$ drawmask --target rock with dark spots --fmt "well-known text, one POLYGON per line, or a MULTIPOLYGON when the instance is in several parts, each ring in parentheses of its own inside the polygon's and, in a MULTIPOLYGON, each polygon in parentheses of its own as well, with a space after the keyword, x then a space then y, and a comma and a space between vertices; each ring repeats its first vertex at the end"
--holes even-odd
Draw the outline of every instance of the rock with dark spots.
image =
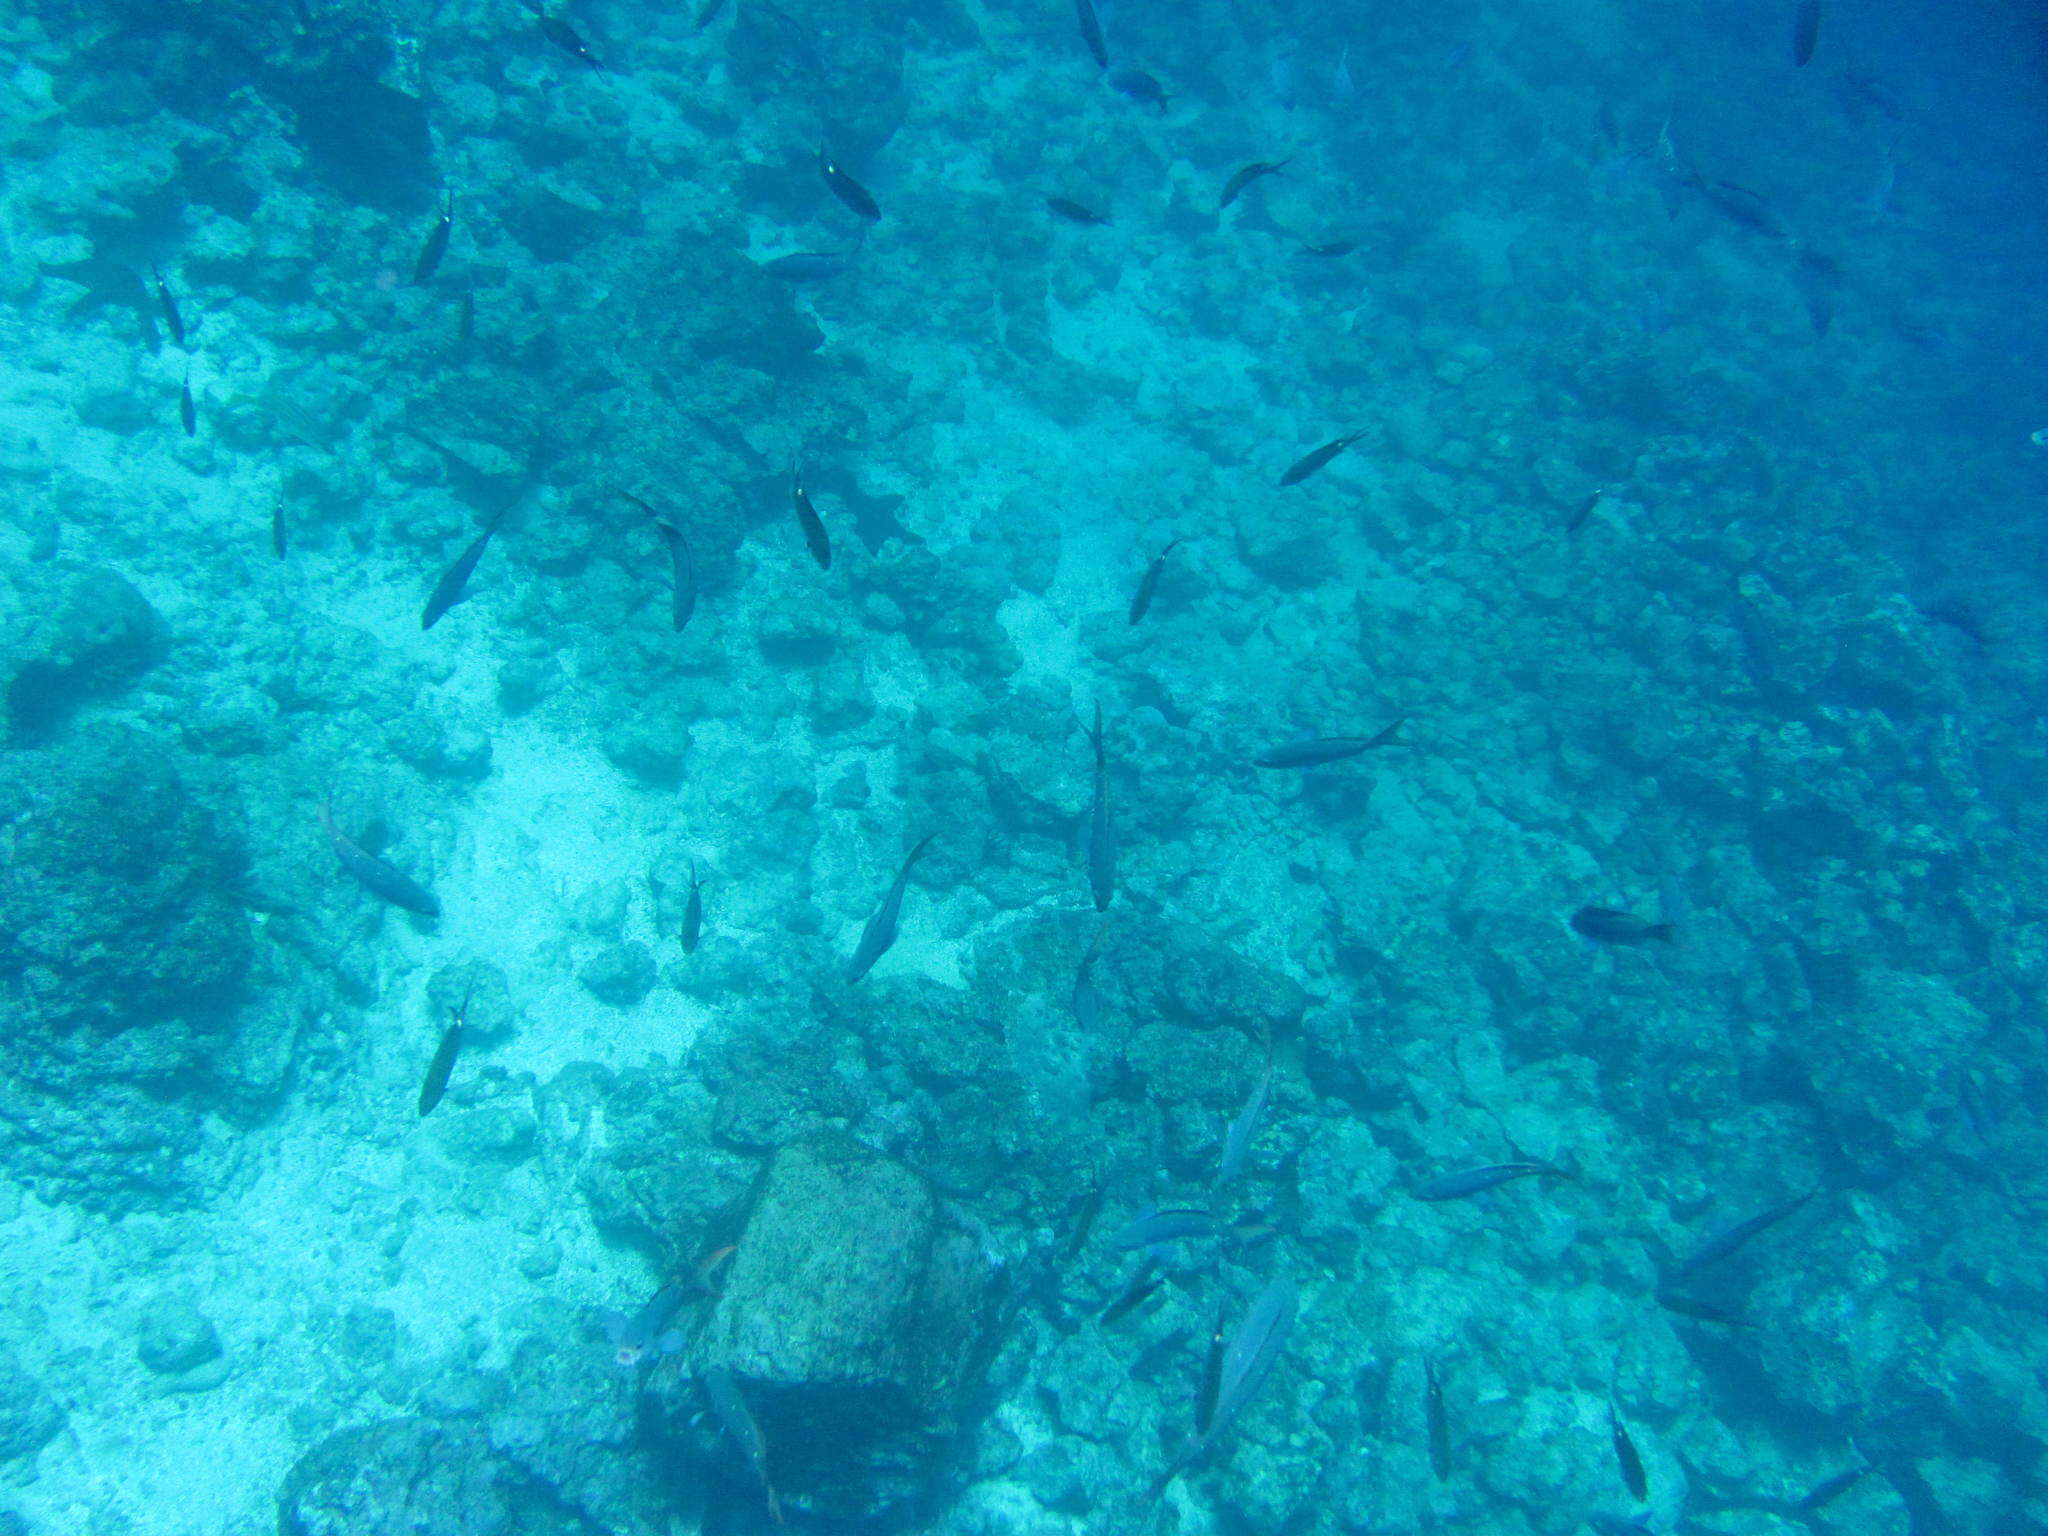
POLYGON ((870 1060, 879 1065, 902 1066, 919 1085, 938 1089, 971 1081, 1004 1062, 1004 1043, 980 1009, 970 1006, 960 993, 907 983, 893 984, 886 978, 871 978, 859 988, 827 995, 826 1022, 849 1029, 865 1040, 870 1060))
POLYGON ((1120 919, 1108 943, 1100 979, 1105 986, 1120 985, 1135 1007, 1158 1011, 1172 1021, 1205 1028, 1227 1025, 1256 1036, 1263 1030, 1286 1030, 1296 1024, 1308 1002, 1307 994, 1290 978, 1243 956, 1202 927, 1159 919, 1120 919))
POLYGON ((614 766, 649 787, 673 790, 680 781, 684 760, 691 745, 691 732, 681 722, 682 714, 674 700, 658 702, 610 725, 601 736, 601 751, 614 766))
POLYGON ((33 1456, 59 1432, 66 1418, 62 1408, 10 1352, 0 1349, 0 1463, 33 1456))
MULTIPOLYGON (((841 1134, 826 1132, 781 1149, 764 1173, 749 1206, 722 1296, 691 1347, 697 1368, 716 1365, 731 1372, 761 1425, 783 1494, 836 1519, 874 1519, 932 1491, 926 1483, 945 1462, 939 1451, 958 1428, 967 1388, 978 1376, 994 1331, 999 1276, 976 1239, 947 1217, 925 1180, 907 1167, 841 1134)), ((677 1415, 695 1411, 695 1396, 669 1389, 664 1400, 677 1415)))
POLYGON ((622 1008, 633 1007, 642 1001, 658 979, 658 969, 648 948, 636 940, 604 946, 579 969, 578 979, 591 994, 611 1006, 622 1008))
POLYGON ((439 1423, 404 1417, 336 1433, 302 1456, 287 1475, 279 1493, 280 1536, 540 1536, 563 1529, 557 1512, 520 1485, 527 1480, 494 1453, 482 1427, 468 1422, 439 1423))
POLYGON ((145 1306, 139 1319, 137 1355, 147 1368, 163 1376, 184 1373, 218 1358, 223 1351, 215 1327, 190 1299, 167 1294, 156 1297, 145 1306))
POLYGON ((164 653, 167 626, 141 593, 116 572, 96 567, 65 574, 16 572, 0 613, 8 622, 8 636, 0 645, 0 681, 4 681, 10 730, 18 737, 35 738, 56 726, 80 702, 117 693, 140 677, 164 653))
MULTIPOLYGON (((602 1081, 602 1143, 592 1147, 578 1170, 577 1184, 599 1229, 609 1238, 641 1248, 665 1272, 678 1271, 703 1254, 707 1229, 744 1193, 756 1170, 753 1162, 711 1145, 712 1098, 693 1077, 658 1062, 653 1068, 638 1067, 602 1081)), ((550 1102, 542 1119, 552 1128, 562 1123, 560 1108, 580 1096, 566 1071, 543 1091, 550 1102)))

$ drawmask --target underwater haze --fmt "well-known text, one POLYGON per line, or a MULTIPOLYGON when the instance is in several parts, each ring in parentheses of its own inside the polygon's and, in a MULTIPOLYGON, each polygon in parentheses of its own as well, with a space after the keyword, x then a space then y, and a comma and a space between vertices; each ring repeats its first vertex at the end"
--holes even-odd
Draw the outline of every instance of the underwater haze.
POLYGON ((2048 1529, 2048 4, 1995 0, 40 0, 0 14, 0 1536, 1406 1536, 2035 1536, 2048 1529))

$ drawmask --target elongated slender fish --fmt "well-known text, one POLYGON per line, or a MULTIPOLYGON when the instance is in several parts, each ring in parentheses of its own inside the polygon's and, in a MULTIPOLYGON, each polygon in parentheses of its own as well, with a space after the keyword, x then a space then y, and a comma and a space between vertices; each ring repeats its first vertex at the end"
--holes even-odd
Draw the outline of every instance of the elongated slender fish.
POLYGON ((1804 67, 1813 57, 1816 48, 1821 17, 1821 0, 1799 0, 1794 17, 1792 56, 1795 68, 1804 67))
POLYGON ((1197 1437, 1206 1436, 1213 1423, 1219 1402, 1222 1380, 1222 1365, 1226 1351, 1227 1333, 1227 1313, 1220 1306, 1211 1331, 1196 1403, 1195 1432, 1197 1437))
POLYGON ((1358 243, 1354 240, 1338 240, 1315 244, 1304 244, 1300 250, 1300 254, 1324 258, 1340 258, 1355 252, 1358 243))
POLYGON ((784 1524, 777 1494, 770 1480, 765 1437, 746 1405, 730 1372, 723 1367, 712 1365, 704 1368, 699 1379, 714 1410, 726 1432, 739 1447, 750 1469, 763 1488, 771 1521, 778 1525, 784 1524))
POLYGON ((692 24, 692 34, 700 34, 709 28, 725 8, 728 0, 704 0, 692 24))
POLYGON ((539 30, 545 39, 563 52, 587 65, 600 74, 608 73, 606 68, 576 31, 566 22, 556 17, 548 15, 539 4, 530 5, 539 20, 539 30))
POLYGON ((1517 1179, 1532 1176, 1551 1176, 1570 1179, 1572 1174, 1552 1165, 1533 1161, 1516 1161, 1458 1170, 1437 1175, 1416 1186, 1413 1191, 1414 1197, 1424 1201, 1436 1202, 1468 1197, 1517 1179))
POLYGON ((1757 1326, 1725 1308, 1660 1287, 1653 1298, 1661 1308, 1687 1318, 1737 1328, 1753 1329, 1757 1326))
POLYGON ((882 903, 867 924, 848 968, 847 979, 849 985, 860 981, 896 940, 901 907, 912 870, 938 833, 926 834, 910 851, 882 903))
POLYGON ((801 482, 800 469, 793 466, 791 482, 792 503, 810 554, 821 569, 829 569, 831 562, 831 550, 827 531, 801 482))
POLYGON ((287 557, 288 549, 288 538, 284 499, 280 494, 273 507, 270 529, 271 535, 271 545, 274 557, 281 560, 287 557))
POLYGON ((703 882, 699 879, 693 858, 690 868, 690 880, 684 915, 679 935, 680 944, 685 953, 693 953, 698 947, 701 937, 703 916, 701 890, 703 882))
POLYGON ((1594 489, 1578 506, 1563 530, 1567 538, 1575 535, 1603 500, 1609 493, 1609 487, 1602 486, 1594 489))
POLYGON ((1128 616, 1128 623, 1134 626, 1141 621, 1149 610, 1171 552, 1184 540, 1176 537, 1154 559, 1145 572, 1130 605, 1128 616))
POLYGON ((195 400, 192 392, 188 370, 181 384, 179 407, 181 424, 183 432, 188 438, 196 436, 197 417, 195 400))
POLYGON ((1115 893, 1115 834, 1111 813, 1100 701, 1095 706, 1094 725, 1089 735, 1094 755, 1094 772, 1088 855, 1090 887, 1097 910, 1106 912, 1115 893))
POLYGON ((467 584, 496 530, 513 503, 508 503, 492 516, 483 529, 439 578, 432 590, 422 613, 422 628, 427 631, 452 608, 465 600, 467 584))
POLYGON ((1814 1192, 1809 1191, 1773 1206, 1734 1224, 1704 1241, 1679 1262, 1672 1272, 1673 1277, 1688 1275, 1730 1257, 1757 1235, 1789 1218, 1813 1198, 1814 1192))
POLYGON ((818 158, 820 172, 828 188, 839 201, 859 218, 871 224, 879 221, 882 215, 877 202, 865 188, 838 165, 831 155, 828 147, 821 145, 818 158))
POLYGON ((1285 160, 1278 162, 1253 162, 1245 166, 1232 175, 1225 185, 1219 201, 1219 212, 1230 206, 1243 191, 1257 179, 1280 172, 1291 160, 1285 160))
POLYGON ((1099 997, 1093 980, 1092 971, 1097 958, 1107 925, 1103 925, 1095 932, 1083 954, 1077 969, 1071 999, 1071 1007, 1077 1025, 1085 1032, 1093 1031, 1099 1019, 1099 997))
POLYGON ((1365 431, 1361 429, 1325 444, 1293 463, 1283 474, 1278 482, 1281 487, 1289 487, 1300 483, 1313 475, 1365 435, 1365 431))
POLYGON ((182 348, 186 341, 186 330, 180 309, 161 271, 153 265, 151 270, 160 307, 174 343, 182 348))
POLYGON ((1424 1359, 1425 1373, 1425 1422, 1428 1456, 1433 1475, 1439 1481, 1447 1480, 1452 1466, 1449 1425, 1440 1379, 1432 1358, 1424 1359))
POLYGON ((1570 920, 1572 930, 1591 941, 1608 944, 1639 945, 1673 942, 1675 926, 1668 922, 1655 923, 1630 912, 1598 906, 1587 906, 1574 913, 1570 920))
POLYGON ((440 1102, 444 1094, 460 1050, 467 1008, 472 994, 466 991, 462 1004, 453 1011, 453 1017, 444 1032, 424 1078, 418 1101, 418 1114, 423 1118, 440 1102))
POLYGON ((1070 222, 1086 226, 1101 226, 1110 223, 1108 218, 1073 200, 1058 196, 1047 196, 1044 201, 1049 210, 1058 216, 1070 222))
POLYGON ((1292 1282, 1278 1276, 1259 1292, 1224 1349, 1214 1410, 1206 1431, 1192 1435, 1171 1467, 1155 1487, 1155 1498, 1179 1472, 1196 1463, 1219 1441, 1263 1385, 1277 1361, 1290 1334, 1298 1307, 1298 1296, 1292 1282))
POLYGON ((431 281, 446 254, 452 230, 453 189, 446 191, 443 207, 417 258, 412 279, 413 286, 424 285, 431 281))
POLYGON ((763 272, 782 281, 793 283, 803 283, 827 280, 846 271, 851 259, 848 253, 824 252, 794 252, 760 263, 763 272))
POLYGON ((642 498, 621 489, 615 489, 615 494, 635 505, 649 517, 671 558, 672 572, 672 624, 675 631, 682 632, 693 613, 696 599, 693 552, 686 535, 642 498))
POLYGON ((1170 1242, 1219 1236, 1226 1228, 1212 1212, 1197 1208, 1173 1208, 1164 1210, 1144 1212, 1116 1232, 1111 1239, 1112 1247, 1126 1252, 1170 1242))
POLYGON ((1166 1276, 1160 1272, 1160 1261, 1156 1255, 1148 1254, 1124 1290, 1106 1306, 1100 1316, 1100 1321, 1105 1324, 1114 1323, 1139 1307, 1165 1283, 1166 1276))
POLYGON ((1281 745, 1253 760, 1254 766, 1271 769, 1311 767, 1355 757, 1373 749, 1392 744, 1396 733, 1405 722, 1405 717, 1401 717, 1370 737, 1315 738, 1281 745))
POLYGON ((1820 1510, 1838 1498, 1870 1471, 1870 1467, 1855 1467, 1826 1479, 1798 1501, 1794 1508, 1801 1512, 1810 1513, 1820 1510))
POLYGON ((1138 103, 1150 106, 1163 117, 1168 108, 1171 97, 1158 79, 1145 71, 1136 69, 1121 69, 1111 73, 1108 78, 1109 85, 1120 94, 1138 103))
POLYGON ((1610 1402, 1610 1428, 1612 1445, 1622 1479, 1631 1496, 1640 1502, 1648 1498, 1647 1478, 1642 1460, 1618 1414, 1614 1404, 1610 1402))
POLYGON ((341 867, 363 886, 383 900, 429 917, 439 917, 441 909, 438 899, 429 891, 385 861, 368 853, 340 832, 331 816, 331 802, 323 802, 318 815, 341 867))
POLYGON ((1216 1183, 1220 1187, 1242 1174, 1249 1160, 1251 1147, 1269 1094, 1274 1071, 1270 1035, 1267 1040, 1264 1066, 1239 1114, 1230 1124, 1225 1134, 1220 1168, 1216 1183))
POLYGON ((1103 32, 1092 0, 1075 0, 1076 17, 1081 35, 1090 53, 1100 69, 1108 68, 1108 56, 1103 32))

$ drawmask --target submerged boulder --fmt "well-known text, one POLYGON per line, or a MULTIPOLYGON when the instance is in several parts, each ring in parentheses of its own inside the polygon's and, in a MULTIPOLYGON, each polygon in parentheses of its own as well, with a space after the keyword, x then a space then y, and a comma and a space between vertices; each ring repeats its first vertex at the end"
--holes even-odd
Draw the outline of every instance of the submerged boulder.
MULTIPOLYGON (((770 1477, 786 1499, 833 1518, 868 1518, 926 1496, 994 1336, 1000 1272, 976 1237, 948 1215, 920 1174, 843 1134, 826 1131, 778 1151, 756 1187, 721 1298, 690 1349, 693 1368, 728 1372, 763 1430, 770 1477)), ((677 1386, 673 1405, 680 1414, 696 1408, 696 1394, 677 1386)))

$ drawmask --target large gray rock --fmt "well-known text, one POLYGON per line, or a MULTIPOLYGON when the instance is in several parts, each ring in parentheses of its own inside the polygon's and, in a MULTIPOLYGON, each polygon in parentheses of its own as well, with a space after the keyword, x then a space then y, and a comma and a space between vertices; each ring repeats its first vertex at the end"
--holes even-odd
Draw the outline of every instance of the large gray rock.
POLYGON ((518 1536, 560 1528, 550 1514, 526 1514, 534 1501, 522 1499, 508 1467, 493 1453, 482 1430, 471 1423, 438 1424, 420 1419, 397 1419, 336 1433, 304 1455, 287 1476, 279 1496, 280 1536, 518 1536))
MULTIPOLYGON (((737 1382, 768 1442, 770 1473, 784 1497, 820 1514, 867 1518, 925 1495, 993 1336, 999 1272, 977 1239, 947 1217, 920 1174, 839 1133, 826 1132, 796 1142, 777 1153, 756 1189, 721 1298, 690 1349, 695 1368, 723 1367, 737 1382)), ((672 1395, 678 1412, 695 1408, 695 1394, 679 1389, 672 1395)))
POLYGON ((113 570, 92 567, 63 574, 30 571, 18 572, 0 610, 8 634, 0 654, 0 682, 4 682, 9 729, 16 737, 33 737, 50 729, 81 701, 119 691, 144 673, 163 653, 167 630, 160 616, 136 588, 113 570))
POLYGON ((0 1462, 33 1456, 59 1431, 65 1419, 64 1410, 49 1395, 40 1382, 24 1369, 10 1352, 0 1349, 0 1462))

